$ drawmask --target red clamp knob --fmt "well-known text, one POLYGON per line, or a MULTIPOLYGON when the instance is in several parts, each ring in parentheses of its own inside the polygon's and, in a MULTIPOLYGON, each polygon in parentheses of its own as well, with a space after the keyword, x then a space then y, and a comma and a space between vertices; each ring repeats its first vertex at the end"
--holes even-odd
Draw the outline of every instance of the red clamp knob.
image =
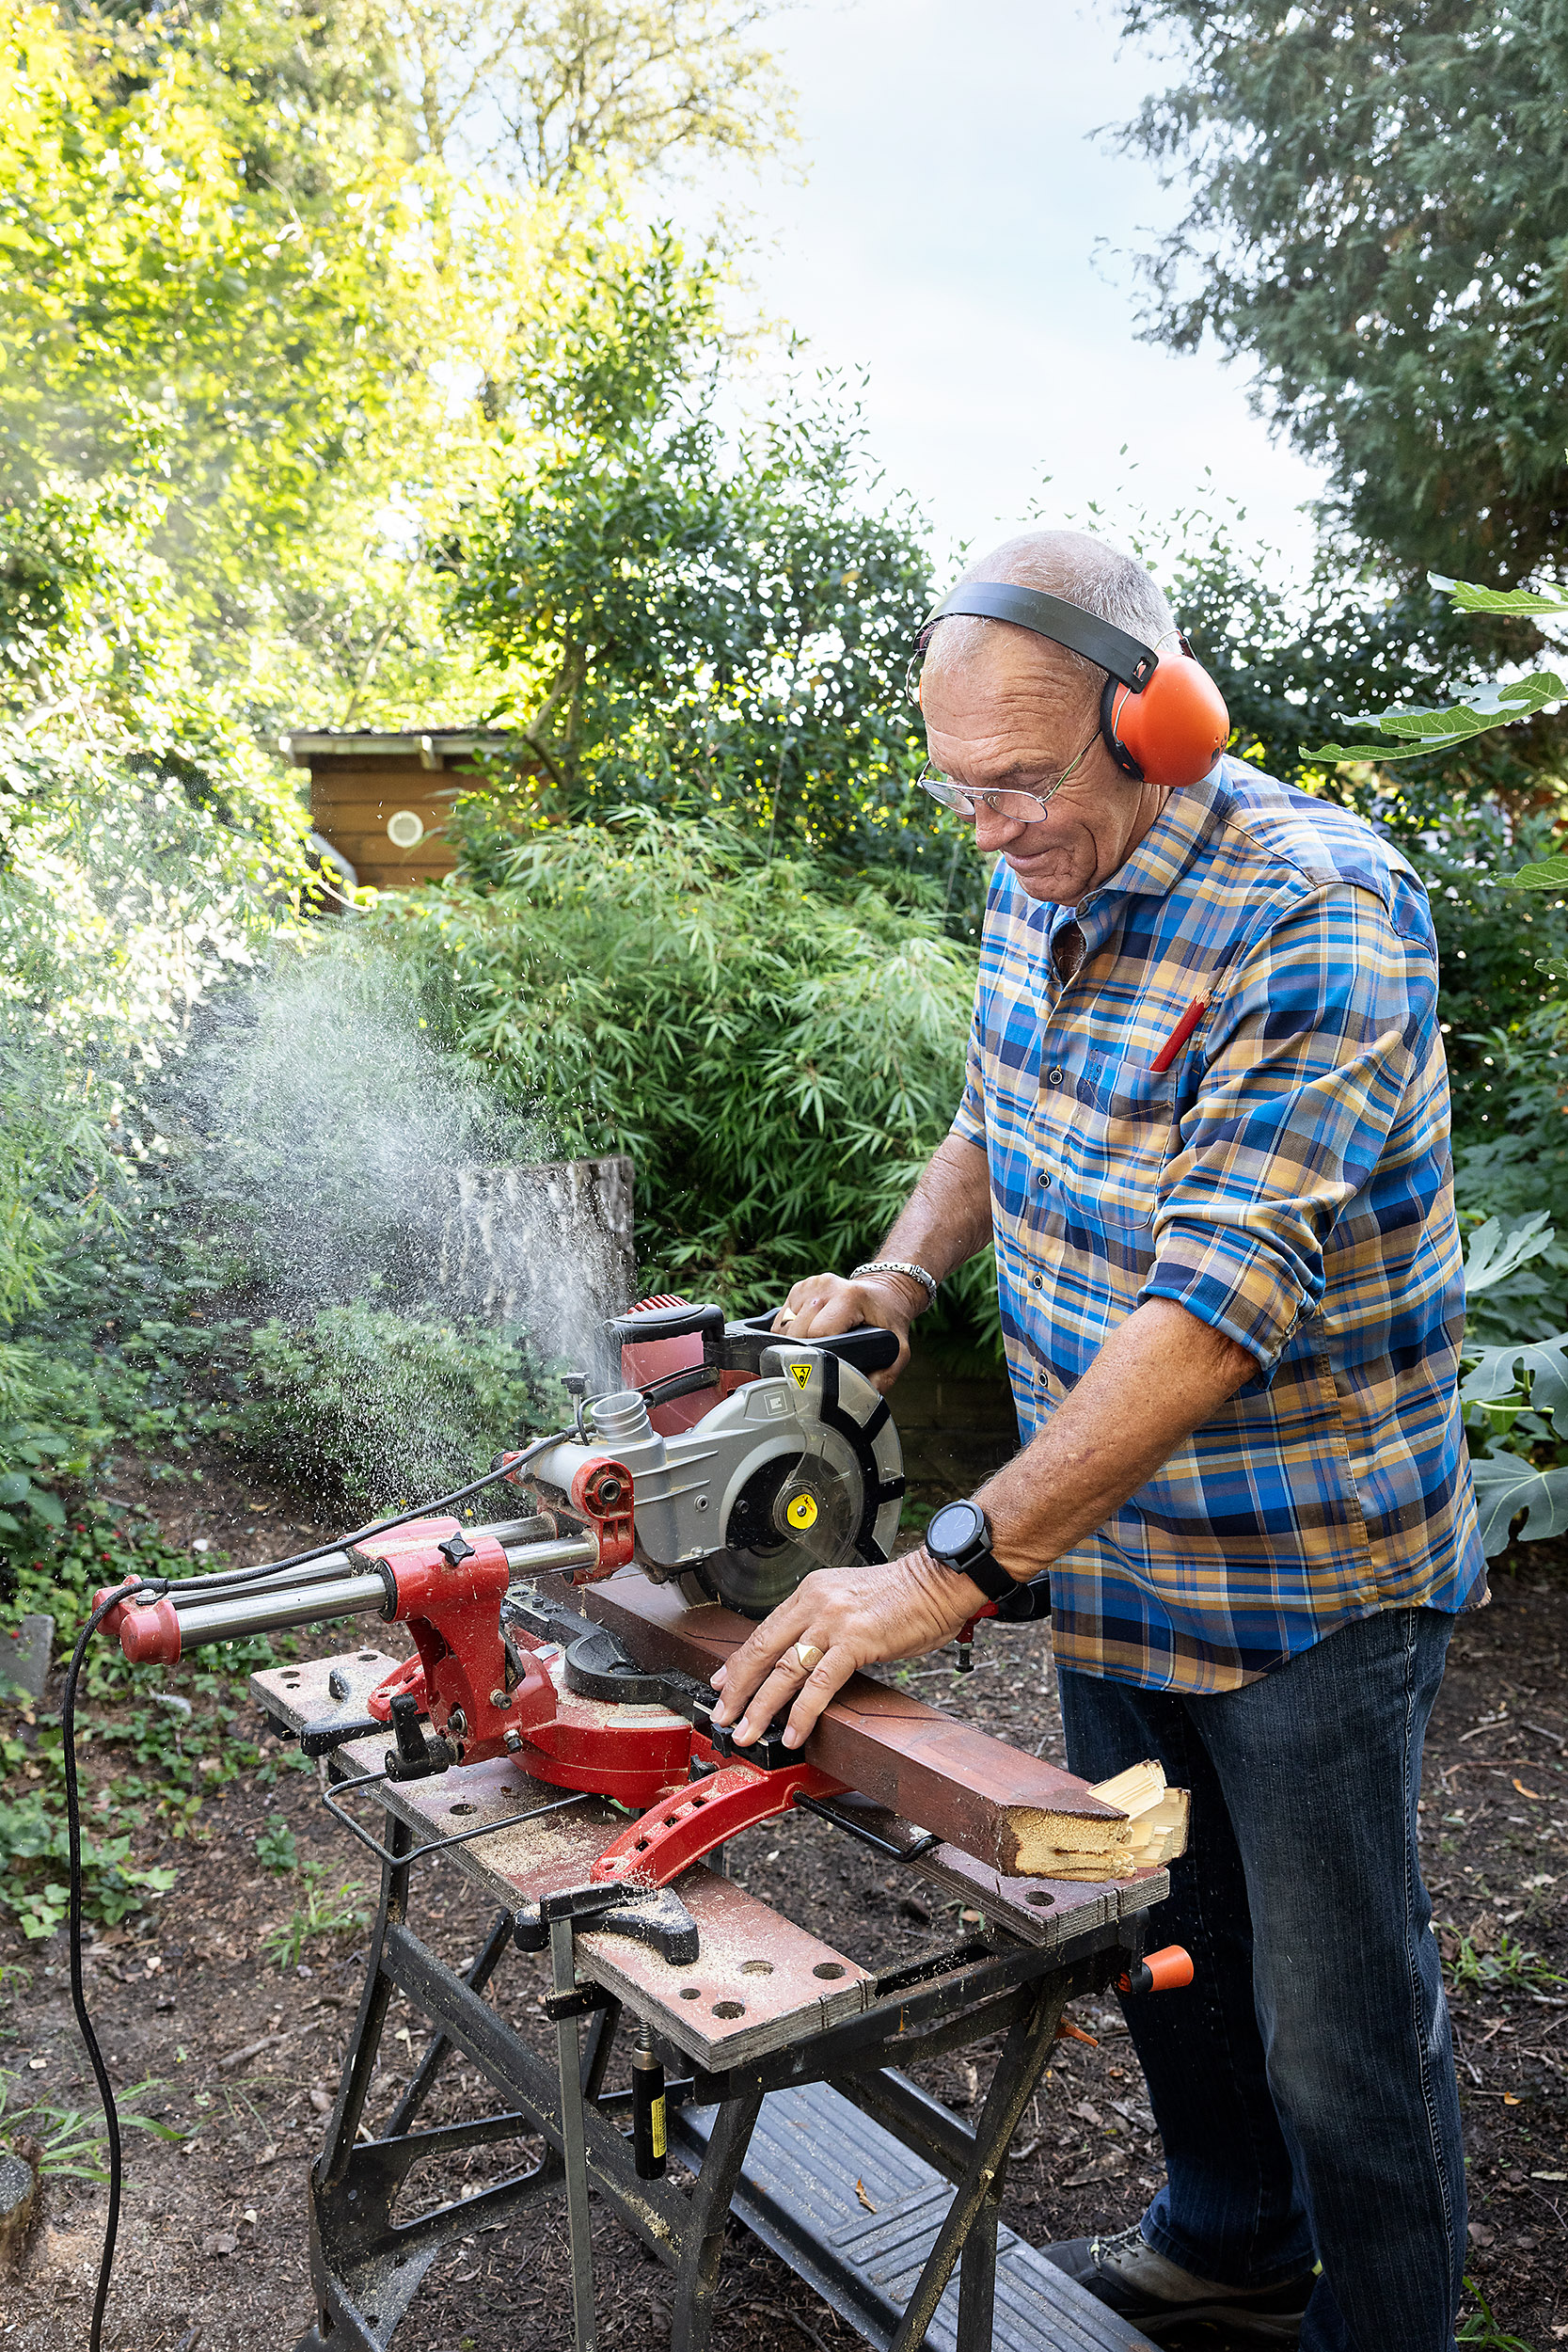
POLYGON ((1195 1971, 1192 1959, 1183 1947, 1173 1945, 1148 1955, 1135 1966, 1117 1979, 1116 1989, 1121 1994, 1141 1994, 1185 1987, 1193 1983, 1195 1971))

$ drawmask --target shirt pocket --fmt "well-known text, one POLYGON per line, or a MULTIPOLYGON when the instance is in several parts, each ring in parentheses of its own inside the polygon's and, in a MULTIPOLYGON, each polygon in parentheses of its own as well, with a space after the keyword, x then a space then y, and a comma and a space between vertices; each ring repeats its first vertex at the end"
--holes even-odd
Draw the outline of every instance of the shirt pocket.
POLYGON ((1175 1071, 1155 1072, 1152 1048, 1090 1055, 1067 1103, 1056 1139, 1061 1155, 1061 1186, 1085 1223, 1147 1228, 1155 1210, 1160 1174, 1170 1150, 1175 1125, 1175 1071))

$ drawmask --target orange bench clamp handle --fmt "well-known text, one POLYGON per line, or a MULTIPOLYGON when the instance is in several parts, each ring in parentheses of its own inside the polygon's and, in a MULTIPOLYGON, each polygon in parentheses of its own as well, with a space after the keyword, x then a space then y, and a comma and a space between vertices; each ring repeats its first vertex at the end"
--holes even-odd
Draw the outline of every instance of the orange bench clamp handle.
POLYGON ((1190 1954, 1180 1945, 1171 1945, 1147 1956, 1133 1968, 1123 1974, 1117 1981, 1116 1991, 1122 1994, 1141 1994, 1186 1987, 1194 1981, 1195 1969, 1190 1954))

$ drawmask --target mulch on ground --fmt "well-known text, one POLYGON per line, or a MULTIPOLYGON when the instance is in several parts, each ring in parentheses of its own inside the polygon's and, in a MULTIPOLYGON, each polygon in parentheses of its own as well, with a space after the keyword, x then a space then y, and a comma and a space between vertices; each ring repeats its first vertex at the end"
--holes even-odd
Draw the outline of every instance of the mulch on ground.
MULTIPOLYGON (((138 1860, 173 1862, 178 1883, 149 1913, 94 1940, 88 1994, 118 2084, 153 2083, 138 2104, 184 2135, 177 2142, 129 2133, 126 2208, 107 2342, 120 2352, 285 2352, 309 2323, 304 2190, 356 2004, 366 1940, 352 1919, 372 1902, 369 1860, 323 1812, 312 1774, 286 1770, 268 1787, 247 1775, 206 1803, 199 1836, 161 1847, 150 1832, 138 1860), (308 1883, 335 1927, 308 1935, 291 1970, 262 1947, 302 1907, 308 1883), (281 1818, 313 1873, 269 1871, 257 1859, 257 1837, 281 1818)), ((1560 1548, 1539 1546, 1497 1578, 1494 1606, 1461 1624, 1429 1747, 1421 1815, 1426 1866, 1449 1961, 1465 1976, 1453 2004, 1471 2177, 1471 2276, 1501 2328, 1543 2352, 1568 2333, 1568 1565, 1560 1548)), ((1162 2176, 1160 2146, 1119 2014, 1089 2002, 1073 2012, 1098 2044, 1063 2043, 1015 2147, 1004 2218, 1034 2243, 1132 2222, 1162 2176)), ((801 1816, 765 1827, 732 1848, 732 1869, 753 1892, 873 1964, 927 1949, 957 1928, 940 1898, 817 1821, 801 1816)), ((546 2200, 511 2228, 476 2232, 433 2271, 396 2339, 401 2352, 522 2352, 569 2342, 569 2290, 562 2208, 546 2200)), ((19 2277, 0 2281, 0 2344, 7 2352, 43 2352, 85 2341, 105 2193, 90 2183, 52 2180, 19 2277)), ((71 2016, 63 1936, 42 1946, 0 1945, 0 2074, 11 2111, 34 2102, 91 2112, 93 2090, 71 2016)), ((1060 1756, 1048 1629, 982 1629, 976 1673, 961 1678, 937 1659, 912 1668, 920 1694, 1032 1751, 1060 1756)), ((720 2352, 835 2352, 861 2340, 739 2226, 732 2223, 714 2336, 720 2352)), ((174 1542, 200 1536, 240 1560, 270 1557, 319 1532, 310 1513, 241 1471, 214 1472, 198 1488, 135 1486, 174 1542)), ((605 2216, 596 2233, 598 2308, 604 2345, 667 2342, 671 2277, 605 2216)), ((453 1867, 425 1865, 410 1915, 437 1951, 461 1963, 491 1923, 488 1912, 453 1867)), ((417 2020, 393 2012, 372 2114, 386 2114, 421 2051, 417 2020)), ((544 1964, 514 1954, 492 1987, 499 2007, 534 2032, 544 1964)), ((963 2114, 985 2095, 988 2052, 927 2069, 923 2080, 963 2114)), ((426 2113, 432 2122, 488 2109, 483 2085, 453 2069, 426 2113)), ((504 2156, 483 2151, 450 2177, 458 2195, 515 2164, 515 2143, 504 2156)), ((344 1645, 323 1636, 305 1646, 325 1657, 344 1645)))

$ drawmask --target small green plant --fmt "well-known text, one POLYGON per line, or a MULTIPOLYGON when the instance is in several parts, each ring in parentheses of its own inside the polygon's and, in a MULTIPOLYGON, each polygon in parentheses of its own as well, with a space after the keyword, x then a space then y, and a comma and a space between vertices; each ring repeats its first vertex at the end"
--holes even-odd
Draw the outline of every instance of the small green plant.
POLYGON ((1519 1990, 1533 1991, 1568 1980, 1546 1965, 1535 1951, 1526 1948, 1506 1931, 1501 1932, 1496 1951, 1479 1952, 1471 1937, 1458 1937, 1458 1949, 1449 1965, 1449 1982, 1454 1992, 1519 1990))
POLYGON ((356 1509, 380 1500, 431 1496, 488 1468, 499 1447, 515 1442, 521 1423, 558 1427, 566 1412, 564 1393, 546 1378, 525 1335, 405 1313, 359 1302, 318 1310, 309 1321, 292 1326, 274 1318, 252 1334, 249 1394, 230 1423, 236 1440, 308 1485, 339 1486, 356 1509))
POLYGON ((297 1846, 293 1832, 281 1816, 270 1816, 255 1841, 255 1852, 263 1868, 277 1873, 291 1872, 298 1867, 297 1846))
MULTIPOLYGON (((0 1903, 14 1913, 24 1937, 35 1941, 49 1937, 63 1921, 69 1906, 67 1826, 63 1813, 55 1811, 41 1794, 35 1792, 0 1806, 0 1903)), ((128 1834, 115 1837, 83 1836, 83 1853, 86 1908, 89 1916, 112 1926, 144 1906, 148 1895, 169 1891, 175 1881, 175 1869, 163 1865, 139 1870, 130 1863, 131 1838, 128 1834)))
MULTIPOLYGON (((108 2179, 102 2153, 105 2143, 96 2121, 81 2110, 33 2104, 16 2110, 8 2107, 8 2094, 14 2080, 0 2073, 0 2149, 9 2151, 18 2140, 30 2140, 40 2152, 33 2161, 40 2177, 74 2177, 99 2182, 108 2179)), ((119 2095, 117 2102, 121 2126, 140 2129, 166 2141, 179 2141, 186 2136, 178 2128, 137 2110, 137 2103, 164 2087, 161 2078, 147 2078, 119 2095)))
POLYGON ((344 1882, 330 1887, 326 1867, 312 1859, 304 1864, 305 1899, 286 1922, 270 1931, 263 1940, 263 1948, 286 1973, 298 1966, 305 1945, 319 1938, 363 1931, 371 1921, 364 1904, 368 1891, 359 1882, 344 1882))
POLYGON ((1478 2306, 1477 2311, 1467 2315, 1456 2330, 1456 2343, 1481 2347, 1481 2352, 1533 2352, 1533 2348, 1519 2337, 1502 2332, 1484 2296, 1472 2279, 1466 2277, 1464 2282, 1465 2290, 1478 2306))

